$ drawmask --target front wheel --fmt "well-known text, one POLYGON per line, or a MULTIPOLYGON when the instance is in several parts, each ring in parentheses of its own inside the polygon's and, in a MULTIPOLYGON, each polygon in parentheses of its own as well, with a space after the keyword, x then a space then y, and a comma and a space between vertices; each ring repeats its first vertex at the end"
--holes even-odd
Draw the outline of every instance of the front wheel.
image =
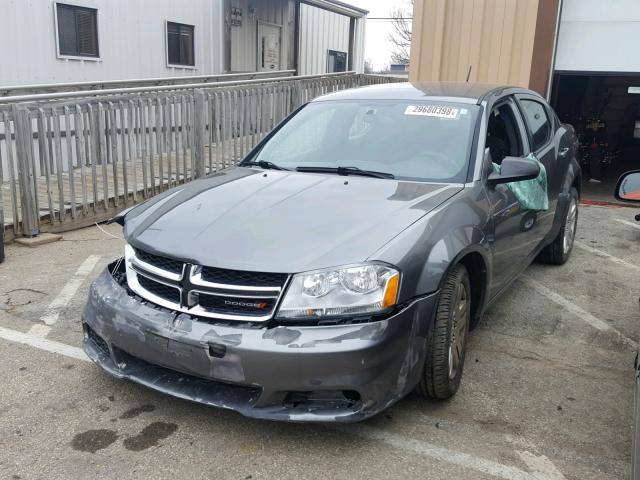
POLYGON ((418 393, 429 398, 446 399, 454 395, 459 387, 463 369, 470 321, 471 293, 469 275, 464 265, 457 264, 447 276, 439 296, 435 318, 427 339, 427 353, 422 377, 416 389, 418 393))
POLYGON ((563 265, 569 258, 573 248, 577 228, 579 196, 577 190, 572 187, 570 191, 569 203, 565 217, 561 228, 557 236, 552 243, 543 249, 538 256, 538 260, 544 263, 556 265, 563 265))

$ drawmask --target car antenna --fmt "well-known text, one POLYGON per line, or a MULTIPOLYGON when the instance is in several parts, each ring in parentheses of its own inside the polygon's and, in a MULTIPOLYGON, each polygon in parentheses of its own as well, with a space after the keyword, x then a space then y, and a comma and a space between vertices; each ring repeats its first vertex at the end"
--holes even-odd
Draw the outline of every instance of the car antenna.
POLYGON ((466 82, 468 83, 469 81, 472 69, 472 65, 469 65, 468 73, 467 75, 466 82))

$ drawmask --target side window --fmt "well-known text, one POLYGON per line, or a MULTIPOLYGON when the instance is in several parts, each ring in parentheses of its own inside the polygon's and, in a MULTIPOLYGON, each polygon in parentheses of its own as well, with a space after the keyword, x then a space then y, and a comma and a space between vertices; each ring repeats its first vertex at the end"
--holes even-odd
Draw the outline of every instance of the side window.
POLYGON ((488 124, 486 141, 485 145, 489 150, 493 163, 501 164, 502 160, 507 156, 513 156, 518 157, 523 155, 523 151, 522 136, 515 117, 513 108, 510 103, 503 103, 493 109, 489 117, 488 124))
POLYGON ((167 30, 167 60, 169 65, 184 66, 195 66, 194 49, 194 26, 172 22, 167 22, 166 26, 167 30))
POLYGON ((70 5, 60 3, 56 3, 57 29, 59 55, 67 56, 88 57, 99 57, 97 25, 97 10, 93 8, 89 8, 70 5))
POLYGON ((532 151, 536 151, 545 145, 551 137, 552 127, 545 108, 541 103, 533 100, 523 99, 520 102, 522 106, 524 117, 532 136, 532 151))
POLYGON ((333 50, 328 50, 328 62, 327 71, 328 73, 343 72, 347 71, 347 53, 333 50))

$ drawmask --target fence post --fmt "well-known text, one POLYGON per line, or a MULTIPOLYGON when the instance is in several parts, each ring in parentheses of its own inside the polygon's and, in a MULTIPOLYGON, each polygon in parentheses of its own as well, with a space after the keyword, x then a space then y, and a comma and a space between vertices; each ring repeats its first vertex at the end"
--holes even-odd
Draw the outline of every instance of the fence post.
POLYGON ((205 92, 201 89, 196 89, 194 92, 195 109, 194 114, 194 164, 195 178, 200 178, 206 175, 205 164, 205 152, 206 124, 205 126, 206 118, 205 112, 206 104, 205 92))
POLYGON ((302 80, 297 80, 294 84, 291 97, 291 101, 290 112, 292 112, 298 108, 303 103, 302 98, 302 80))
POLYGON ((22 231, 23 235, 31 237, 35 236, 39 234, 39 217, 36 208, 36 202, 34 184, 34 167, 31 143, 33 140, 33 135, 28 110, 25 106, 12 105, 12 111, 14 122, 18 175, 18 180, 20 191, 20 196, 22 223, 22 231))

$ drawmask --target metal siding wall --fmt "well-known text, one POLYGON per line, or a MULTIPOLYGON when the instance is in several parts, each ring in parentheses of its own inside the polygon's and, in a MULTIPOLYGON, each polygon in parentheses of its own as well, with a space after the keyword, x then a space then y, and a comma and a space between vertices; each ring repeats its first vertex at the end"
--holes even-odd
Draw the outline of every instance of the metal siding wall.
POLYGON ((465 81, 471 65, 470 81, 510 84, 528 86, 536 27, 538 0, 415 0, 410 73, 410 80, 430 80, 465 81))
POLYGON ((556 70, 584 71, 640 72, 640 1, 636 0, 609 0, 605 2, 601 0, 564 0, 558 38, 556 65, 556 70))
MULTIPOLYGON (((350 21, 349 17, 305 4, 300 5, 300 60, 299 69, 301 75, 320 74, 327 72, 328 50, 349 52, 349 31, 350 21)), ((356 44, 361 45, 363 36, 356 35, 356 44)), ((356 64, 359 65, 360 61, 356 56, 356 64)))
POLYGON ((238 27, 231 26, 231 71, 236 72, 255 71, 257 66, 257 28, 259 21, 282 26, 281 51, 281 69, 288 69, 293 68, 293 60, 290 50, 293 40, 294 30, 292 6, 292 2, 288 0, 265 0, 258 2, 247 0, 232 0, 229 6, 242 8, 242 25, 238 27), (256 9, 255 18, 250 18, 247 11, 250 5, 256 9))
POLYGON ((53 0, 2 0, 2 12, 0 16, 0 57, 2 61, 0 72, 0 85, 19 85, 41 83, 104 80, 222 73, 221 47, 223 39, 221 0, 191 0, 178 2, 174 0, 78 0, 71 3, 98 9, 98 25, 100 61, 57 59, 53 0), (165 24, 166 20, 195 25, 195 37, 196 69, 170 68, 166 66, 166 40, 165 24), (29 29, 23 28, 28 19, 29 29))
POLYGON ((358 73, 364 73, 365 47, 365 38, 366 21, 363 17, 359 19, 356 19, 355 32, 355 37, 354 39, 355 43, 354 47, 352 69, 358 73))

